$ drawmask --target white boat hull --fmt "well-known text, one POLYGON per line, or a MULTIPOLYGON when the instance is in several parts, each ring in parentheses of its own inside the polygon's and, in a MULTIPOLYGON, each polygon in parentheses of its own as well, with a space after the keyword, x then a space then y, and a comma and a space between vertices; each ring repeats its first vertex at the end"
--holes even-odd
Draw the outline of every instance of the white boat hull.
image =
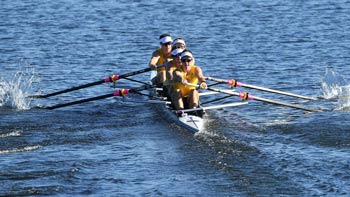
MULTIPOLYGON (((179 116, 173 108, 168 104, 164 104, 160 103, 162 104, 157 105, 158 107, 162 112, 164 116, 163 117, 168 119, 170 121, 181 127, 194 134, 194 133, 198 132, 203 131, 205 127, 204 124, 204 118, 200 116, 188 114, 189 113, 183 113, 179 116)), ((156 89, 152 89, 151 91, 150 89, 152 95, 158 96, 157 91, 156 89)), ((163 97, 159 97, 160 99, 163 97)), ((154 77, 154 72, 153 75, 154 77)), ((151 76, 152 78, 152 73, 151 76)))
POLYGON ((180 127, 194 134, 195 133, 199 132, 204 130, 205 127, 204 122, 204 118, 199 116, 187 114, 188 113, 184 113, 180 116, 177 115, 172 108, 165 104, 159 104, 161 105, 157 105, 157 107, 163 114, 162 118, 163 117, 167 119, 167 120, 174 123, 180 127))

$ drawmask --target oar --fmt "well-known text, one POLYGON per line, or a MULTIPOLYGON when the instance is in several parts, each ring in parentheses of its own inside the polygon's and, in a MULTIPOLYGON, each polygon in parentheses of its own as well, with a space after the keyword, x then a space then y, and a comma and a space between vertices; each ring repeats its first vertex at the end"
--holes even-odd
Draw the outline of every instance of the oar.
POLYGON ((133 93, 147 89, 154 87, 156 86, 152 85, 146 85, 137 88, 127 89, 121 89, 116 91, 112 93, 107 94, 94 97, 80 100, 66 103, 54 105, 53 106, 43 107, 46 109, 51 109, 49 110, 60 108, 77 104, 79 104, 92 101, 99 100, 115 96, 124 96, 128 94, 129 93, 133 93))
POLYGON ((317 100, 317 98, 309 97, 292 93, 285 92, 277 90, 262 87, 246 84, 245 84, 235 80, 229 80, 219 79, 211 77, 206 77, 207 80, 209 80, 221 83, 227 83, 229 86, 234 87, 242 87, 259 90, 267 92, 269 92, 284 95, 293 97, 300 98, 308 100, 317 100))
MULTIPOLYGON (((228 95, 226 96, 214 99, 201 103, 202 104, 206 104, 218 101, 223 100, 227 98, 234 97, 232 95, 228 95)), ((216 93, 218 93, 217 91, 216 93)))
POLYGON ((248 102, 233 102, 235 103, 230 103, 218 105, 210 106, 206 107, 202 107, 190 109, 179 110, 177 112, 176 110, 177 114, 187 113, 188 112, 204 110, 217 109, 228 107, 234 107, 248 104, 248 102))
MULTIPOLYGON (((31 98, 45 98, 61 94, 89 87, 97 85, 104 83, 114 82, 122 78, 124 78, 147 72, 152 70, 152 68, 147 68, 125 74, 119 75, 113 75, 105 78, 105 79, 97 81, 82 85, 59 91, 44 95, 33 95, 27 97, 31 98)), ((167 65, 165 64, 158 66, 157 69, 160 68, 164 67, 167 65)))
POLYGON ((302 110, 314 112, 322 112, 322 110, 314 109, 292 104, 283 102, 277 101, 272 100, 254 96, 248 93, 244 92, 239 92, 241 93, 235 92, 230 92, 223 90, 208 87, 207 90, 209 90, 226 94, 230 95, 237 96, 245 100, 256 100, 272 104, 280 105, 302 110))

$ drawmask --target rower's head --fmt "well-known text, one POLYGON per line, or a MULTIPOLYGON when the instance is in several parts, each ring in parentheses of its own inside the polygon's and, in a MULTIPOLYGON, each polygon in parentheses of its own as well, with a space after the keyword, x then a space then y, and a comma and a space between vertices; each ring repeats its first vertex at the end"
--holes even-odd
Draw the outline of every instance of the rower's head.
POLYGON ((172 43, 173 42, 171 36, 168 34, 164 34, 160 35, 159 39, 162 50, 164 54, 169 54, 171 53, 171 49, 172 43))
POLYGON ((174 49, 175 48, 179 48, 186 49, 186 45, 185 41, 182 37, 178 37, 176 38, 175 38, 172 44, 172 48, 174 49))
POLYGON ((181 58, 182 68, 185 70, 189 70, 190 68, 190 67, 194 65, 194 57, 191 51, 187 49, 185 49, 181 54, 181 58))
POLYGON ((172 57, 176 64, 177 65, 181 65, 181 53, 185 50, 181 48, 173 48, 172 51, 172 57))

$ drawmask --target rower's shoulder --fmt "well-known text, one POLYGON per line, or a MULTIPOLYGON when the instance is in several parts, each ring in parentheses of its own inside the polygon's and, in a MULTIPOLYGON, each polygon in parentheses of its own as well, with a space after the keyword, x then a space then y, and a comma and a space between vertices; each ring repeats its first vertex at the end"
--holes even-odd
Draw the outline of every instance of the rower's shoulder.
POLYGON ((201 71, 202 70, 200 66, 196 65, 194 65, 194 69, 197 71, 201 71))
POLYGON ((152 56, 160 56, 160 53, 159 48, 155 50, 154 50, 152 54, 152 56))

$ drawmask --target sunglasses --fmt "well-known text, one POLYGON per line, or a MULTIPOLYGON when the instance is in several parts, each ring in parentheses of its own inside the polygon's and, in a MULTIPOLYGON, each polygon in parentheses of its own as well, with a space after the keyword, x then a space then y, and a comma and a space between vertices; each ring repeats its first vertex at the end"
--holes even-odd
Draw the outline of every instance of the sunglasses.
POLYGON ((191 62, 193 60, 191 59, 183 59, 180 61, 185 62, 191 62))
POLYGON ((185 49, 185 46, 184 45, 181 45, 173 47, 176 49, 180 48, 185 49))
POLYGON ((162 43, 163 46, 168 46, 172 44, 171 42, 166 42, 168 43, 162 43))

